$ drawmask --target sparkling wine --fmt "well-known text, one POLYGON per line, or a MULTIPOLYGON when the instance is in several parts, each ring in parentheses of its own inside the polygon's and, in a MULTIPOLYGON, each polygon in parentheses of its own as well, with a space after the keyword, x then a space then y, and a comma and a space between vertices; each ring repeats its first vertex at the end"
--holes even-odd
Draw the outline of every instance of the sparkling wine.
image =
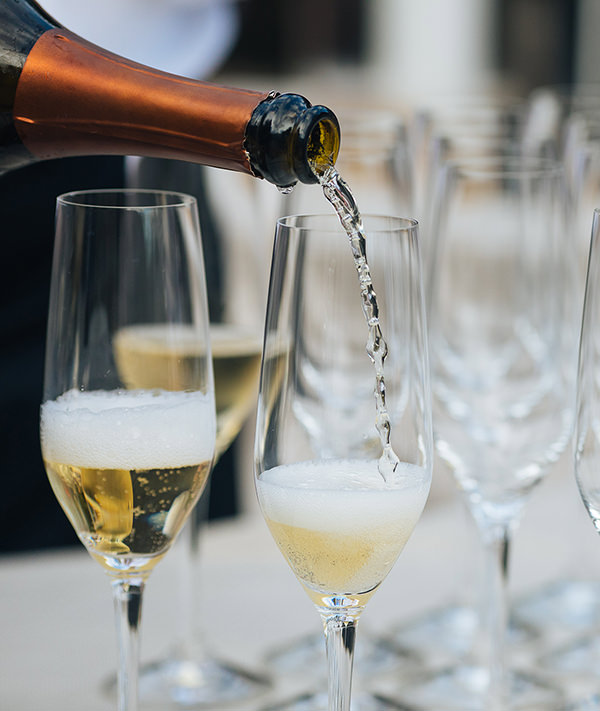
POLYGON ((212 458, 212 444, 215 425, 210 400, 200 392, 130 391, 99 391, 83 392, 72 390, 53 401, 46 401, 41 408, 41 438, 43 458, 50 482, 57 498, 82 541, 93 556, 112 572, 143 571, 150 569, 167 550, 205 486, 212 458))
MULTIPOLYGON (((166 390, 186 390, 194 387, 203 370, 198 366, 205 355, 204 345, 190 327, 159 324, 131 326, 120 330, 115 337, 115 355, 119 372, 127 388, 138 389, 160 388, 166 390)), ((217 455, 222 454, 237 435, 253 405, 258 382, 262 345, 260 339, 247 329, 240 326, 225 324, 211 324, 210 332, 217 416, 217 455)))
POLYGON ((204 375, 204 365, 203 361, 206 357, 206 348, 203 341, 192 327, 186 325, 144 324, 121 328, 115 335, 113 345, 118 372, 123 383, 128 389, 160 389, 170 391, 181 391, 197 389, 204 375))
POLYGON ((257 494, 270 531, 287 561, 313 601, 322 606, 330 597, 352 597, 358 606, 363 606, 386 576, 404 547, 423 509, 429 491, 429 478, 424 468, 403 463, 397 465, 393 484, 384 481, 379 472, 376 460, 337 460, 309 461, 275 467, 262 473, 257 482, 257 494))
POLYGON ((262 347, 261 340, 237 327, 224 324, 213 324, 210 328, 217 414, 217 453, 223 453, 239 432, 255 402, 259 378, 262 347))

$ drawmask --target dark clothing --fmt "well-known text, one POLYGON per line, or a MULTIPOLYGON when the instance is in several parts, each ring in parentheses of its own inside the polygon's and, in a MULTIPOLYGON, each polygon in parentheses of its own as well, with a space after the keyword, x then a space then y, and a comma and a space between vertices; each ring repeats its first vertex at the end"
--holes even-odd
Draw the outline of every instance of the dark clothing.
POLYGON ((11 551, 67 545, 77 543, 77 537, 52 492, 43 467, 39 442, 39 411, 42 395, 44 353, 54 229, 55 199, 60 193, 87 188, 122 187, 124 183, 124 159, 113 157, 63 159, 43 162, 0 176, 0 225, 2 245, 2 277, 0 283, 0 428, 3 483, 0 498, 0 551, 11 551))
MULTIPOLYGON (((0 176, 0 225, 2 245, 2 276, 0 284, 0 429, 3 485, 0 489, 0 552, 17 551, 79 544, 75 533, 53 494, 43 466, 39 441, 39 413, 43 384, 43 367, 54 230, 55 203, 57 195, 73 190, 100 188, 119 188, 125 185, 124 160, 118 157, 91 157, 46 161, 0 176)), ((238 508, 235 497, 232 454, 230 450, 222 458, 212 475, 213 484, 210 493, 210 517, 233 515, 238 508)), ((200 195, 200 220, 207 237, 203 238, 210 288, 218 288, 216 237, 210 226, 210 218, 200 195)), ((183 185, 169 188, 192 192, 183 185)), ((146 187, 162 188, 168 186, 147 184, 146 187)))

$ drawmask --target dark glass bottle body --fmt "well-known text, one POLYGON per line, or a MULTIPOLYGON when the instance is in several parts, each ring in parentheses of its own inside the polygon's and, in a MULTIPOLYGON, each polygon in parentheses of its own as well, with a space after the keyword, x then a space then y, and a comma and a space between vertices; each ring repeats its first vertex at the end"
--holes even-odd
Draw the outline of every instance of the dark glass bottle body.
POLYGON ((113 154, 171 158, 250 173, 280 186, 317 182, 324 167, 336 160, 340 141, 338 120, 328 108, 312 105, 300 95, 267 93, 220 86, 164 73, 118 56, 88 42, 61 27, 33 0, 0 0, 0 173, 39 160, 76 155, 113 154))

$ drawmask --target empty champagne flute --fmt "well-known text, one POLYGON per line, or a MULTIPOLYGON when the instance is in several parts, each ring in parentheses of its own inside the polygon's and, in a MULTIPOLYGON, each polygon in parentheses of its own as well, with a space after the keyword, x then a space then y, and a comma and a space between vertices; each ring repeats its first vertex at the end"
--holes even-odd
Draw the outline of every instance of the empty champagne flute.
MULTIPOLYGON (((449 162, 460 163, 489 159, 548 158, 549 147, 539 142, 532 136, 525 117, 522 105, 514 100, 492 102, 489 98, 485 101, 465 106, 457 106, 431 115, 424 154, 428 158, 424 193, 426 197, 422 206, 421 236, 425 258, 429 256, 428 249, 434 249, 432 227, 438 205, 435 199, 436 183, 444 173, 444 165, 449 162)), ((453 597, 440 607, 402 624, 394 638, 404 647, 422 654, 432 668, 447 664, 470 653, 478 632, 479 623, 477 586, 466 587, 461 583, 464 576, 474 578, 475 571, 480 570, 481 546, 475 531, 473 519, 463 496, 464 510, 464 531, 458 545, 461 549, 465 565, 461 575, 457 576, 458 587, 453 597)), ((540 631, 524 616, 512 615, 509 621, 508 639, 512 650, 532 646, 540 631)))
MULTIPOLYGON (((585 650, 576 640, 583 634, 588 635, 593 628, 600 626, 600 584, 596 579, 583 577, 577 567, 577 559, 573 558, 563 567, 561 579, 529 595, 514 608, 518 617, 532 623, 545 638, 554 641, 551 646, 540 650, 539 663, 546 673, 595 678, 598 657, 585 650)), ((572 292, 575 315, 572 330, 572 343, 576 344, 579 340, 590 243, 590 217, 599 203, 600 177, 600 123, 590 105, 587 111, 581 110, 565 118, 563 135, 565 139, 563 162, 567 183, 572 228, 571 249, 576 258, 574 263, 576 288, 572 292)), ((578 512, 581 504, 575 496, 572 501, 575 516, 578 512)), ((566 501, 563 508, 567 514, 566 501)))
POLYGON ((480 639, 475 639, 474 659, 432 674, 414 686, 404 698, 424 706, 466 709, 527 707, 555 699, 556 690, 530 675, 507 670, 505 643, 508 614, 507 590, 509 545, 532 491, 565 448, 571 427, 573 366, 572 327, 573 252, 567 235, 564 179, 561 166, 553 161, 502 156, 480 160, 449 162, 442 170, 434 199, 431 253, 427 279, 436 449, 451 469, 473 517, 484 551, 485 568, 480 639))
POLYGON ((255 446, 255 481, 260 507, 276 543, 318 611, 324 626, 329 672, 329 710, 349 710, 354 643, 357 623, 362 611, 397 559, 419 518, 428 495, 431 478, 432 443, 425 322, 416 221, 371 215, 364 219, 368 265, 356 265, 348 238, 336 215, 309 215, 281 218, 277 224, 267 308, 255 446))
POLYGON ((206 485, 215 448, 215 404, 204 267, 195 200, 187 195, 159 191, 109 190, 71 193, 58 197, 40 431, 44 462, 54 493, 87 550, 103 567, 112 583, 119 644, 118 711, 137 711, 138 636, 143 590, 151 570, 170 548, 206 485), (191 357, 153 359, 141 362, 127 345, 131 329, 163 328, 172 352, 184 352, 189 340, 202 345, 191 357), (146 388, 137 384, 140 366, 152 370, 160 385, 146 388))
MULTIPOLYGON (((573 444, 574 466, 577 485, 583 502, 595 528, 600 532, 600 426, 600 381, 598 375, 600 367, 600 344, 599 340, 600 306, 600 209, 596 208, 593 213, 593 218, 581 329, 576 393, 576 412, 573 444)), ((580 663, 578 671, 586 673, 595 687, 591 696, 583 698, 569 707, 574 711, 578 709, 593 711, 600 708, 600 685, 597 668, 600 644, 595 634, 579 640, 568 649, 561 650, 562 655, 578 659, 580 663)))

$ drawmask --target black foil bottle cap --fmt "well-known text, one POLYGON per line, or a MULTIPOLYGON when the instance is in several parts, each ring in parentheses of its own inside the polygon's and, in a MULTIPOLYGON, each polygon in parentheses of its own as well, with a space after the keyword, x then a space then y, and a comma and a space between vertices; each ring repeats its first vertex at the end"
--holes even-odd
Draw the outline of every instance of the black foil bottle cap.
POLYGON ((295 94, 280 94, 261 102, 254 111, 246 129, 245 147, 254 173, 279 187, 289 187, 298 182, 310 184, 319 182, 320 176, 337 158, 340 146, 340 127, 336 116, 329 108, 320 105, 312 106, 305 97, 295 94))

